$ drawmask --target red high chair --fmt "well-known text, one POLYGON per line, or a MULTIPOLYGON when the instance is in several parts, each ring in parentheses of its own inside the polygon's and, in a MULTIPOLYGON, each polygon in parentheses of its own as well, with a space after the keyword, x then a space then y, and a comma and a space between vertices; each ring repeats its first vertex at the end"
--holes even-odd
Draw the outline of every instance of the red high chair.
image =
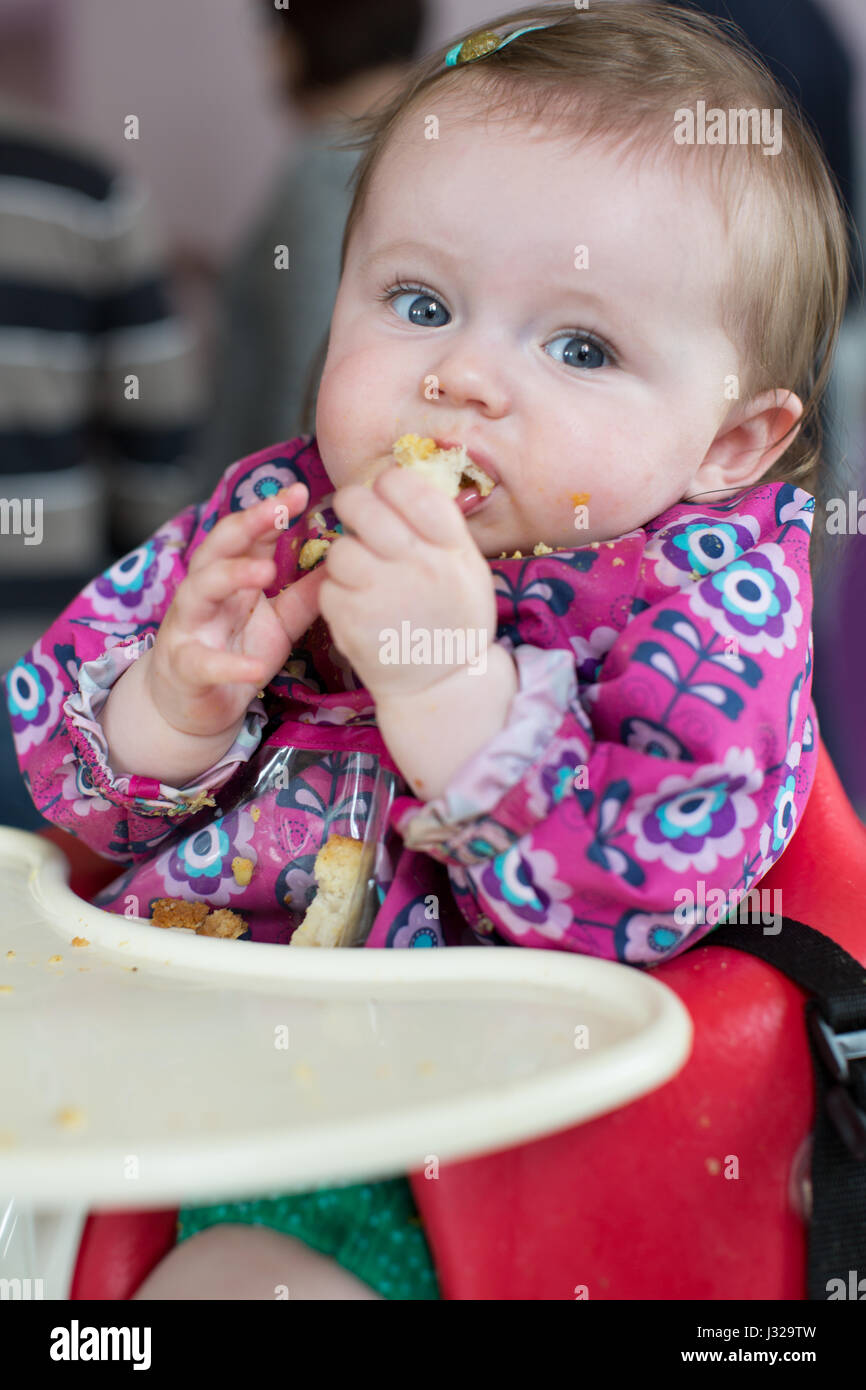
MULTIPOLYGON (((437 1182, 412 1175, 413 1191, 433 1252, 444 1298, 453 1300, 670 1299, 727 1300, 804 1299, 806 1286, 806 1228, 797 1208, 794 1167, 812 1127, 814 1111, 812 1068, 803 1017, 804 992, 777 970, 737 949, 699 946, 655 971, 684 1001, 695 1022, 694 1051, 682 1072, 655 1092, 607 1115, 537 1141, 441 1168, 437 1182)), ((866 834, 821 743, 815 785, 792 843, 760 885, 782 891, 783 913, 817 928, 866 965, 866 926, 860 918, 866 834)), ((128 1300, 175 1242, 176 1210, 91 1213, 85 1225, 69 1297, 74 1300, 128 1300)), ((64 832, 49 827, 47 833, 71 858, 73 891, 88 898, 118 872, 64 832)))

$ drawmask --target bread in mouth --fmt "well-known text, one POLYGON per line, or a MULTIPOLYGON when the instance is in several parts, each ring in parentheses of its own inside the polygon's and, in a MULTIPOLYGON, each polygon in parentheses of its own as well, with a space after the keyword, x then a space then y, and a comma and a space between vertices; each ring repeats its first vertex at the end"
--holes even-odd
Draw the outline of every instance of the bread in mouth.
POLYGON ((488 474, 468 456, 465 446, 461 445, 445 450, 439 449, 433 439, 410 433, 400 437, 393 445, 393 454, 398 466, 408 468, 427 478, 431 484, 451 498, 456 499, 462 487, 476 486, 482 498, 488 496, 495 484, 488 474))
MULTIPOLYGON (((407 468, 427 478, 432 485, 452 499, 457 499, 461 488, 475 487, 482 498, 487 497, 495 486, 494 480, 470 458, 463 444, 443 451, 439 449, 432 438, 409 433, 400 437, 392 447, 393 456, 398 466, 407 468)), ((326 529, 321 535, 307 539, 299 553, 298 568, 308 572, 324 558, 332 542, 340 533, 326 529)), ((373 479, 367 479, 365 485, 372 488, 373 479)))

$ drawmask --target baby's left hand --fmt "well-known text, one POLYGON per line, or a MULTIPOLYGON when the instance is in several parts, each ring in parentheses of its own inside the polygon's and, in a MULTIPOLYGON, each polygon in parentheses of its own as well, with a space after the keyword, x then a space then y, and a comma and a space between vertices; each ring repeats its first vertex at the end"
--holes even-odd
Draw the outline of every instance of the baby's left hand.
POLYGON ((379 475, 372 488, 351 484, 336 492, 332 505, 342 523, 353 532, 332 542, 325 561, 326 573, 319 592, 319 607, 335 641, 374 698, 423 691, 461 668, 458 654, 466 653, 463 664, 477 663, 496 639, 497 615, 491 570, 472 538, 458 505, 423 479, 396 466, 379 475), (412 661, 412 650, 419 654, 424 634, 427 638, 427 661, 412 661), (451 636, 435 646, 436 630, 450 630, 451 636), (401 624, 409 622, 408 641, 401 624))

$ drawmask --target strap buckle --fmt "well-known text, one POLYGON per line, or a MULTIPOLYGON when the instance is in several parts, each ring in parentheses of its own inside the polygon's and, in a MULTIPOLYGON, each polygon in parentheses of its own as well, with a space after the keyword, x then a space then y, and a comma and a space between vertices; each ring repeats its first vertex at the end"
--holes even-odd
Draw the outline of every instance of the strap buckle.
POLYGON ((866 1161, 866 1112, 857 1104, 851 1091, 852 1077, 848 1062, 866 1059, 866 1028, 845 1033, 836 1033, 821 1015, 817 1001, 812 1000, 807 1007, 808 1029, 823 1063, 836 1085, 829 1090, 826 1096, 826 1109, 837 1131, 848 1149, 857 1160, 866 1161))

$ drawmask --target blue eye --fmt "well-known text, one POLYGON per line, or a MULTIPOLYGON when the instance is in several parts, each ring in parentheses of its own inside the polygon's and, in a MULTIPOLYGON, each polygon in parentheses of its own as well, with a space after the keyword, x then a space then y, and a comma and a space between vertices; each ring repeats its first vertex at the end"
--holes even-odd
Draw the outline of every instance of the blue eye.
POLYGON ((595 369, 604 365, 603 359, 611 360, 611 355, 606 348, 591 335, 583 333, 561 334, 553 343, 563 342, 565 346, 561 355, 551 354, 558 361, 562 361, 565 365, 595 369))
POLYGON ((409 286, 401 284, 388 291, 381 297, 391 303, 397 313, 408 321, 426 327, 438 327, 450 322, 450 315, 437 297, 420 286, 409 286), (397 306, 405 302, 406 307, 405 311, 397 306))
MULTIPOLYGON (((377 296, 383 302, 389 303, 403 320, 424 327, 439 327, 451 322, 451 315, 438 297, 421 285, 415 285, 399 281, 377 296)), ((607 364, 614 365, 615 359, 611 350, 591 333, 562 333, 552 342, 565 344, 561 354, 552 352, 554 359, 568 366, 596 369, 607 364)))

